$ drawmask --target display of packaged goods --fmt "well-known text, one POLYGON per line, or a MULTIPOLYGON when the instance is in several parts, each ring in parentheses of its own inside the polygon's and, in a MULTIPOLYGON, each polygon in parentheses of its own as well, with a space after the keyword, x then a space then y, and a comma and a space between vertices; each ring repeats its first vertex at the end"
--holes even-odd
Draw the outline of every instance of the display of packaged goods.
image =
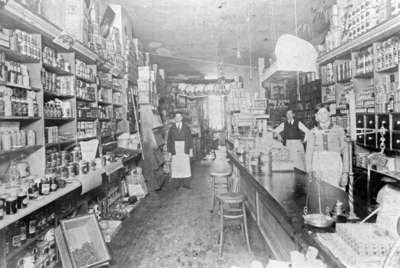
POLYGON ((330 85, 326 86, 322 86, 322 94, 321 92, 322 103, 333 102, 337 101, 336 100, 336 86, 334 85, 330 85))
POLYGON ((5 59, 5 55, 4 53, 0 53, 0 82, 4 82, 10 85, 11 86, 16 86, 26 88, 30 88, 30 83, 31 81, 29 71, 27 65, 23 64, 13 61, 9 61, 5 59))
POLYGON ((122 119, 123 117, 123 113, 124 115, 122 107, 117 107, 113 109, 114 117, 116 119, 122 119))
POLYGON ((76 96, 79 98, 89 101, 96 101, 96 88, 95 84, 87 83, 83 81, 77 80, 76 83, 76 96))
POLYGON ((75 138, 73 134, 71 133, 66 133, 61 131, 60 127, 56 126, 52 126, 50 127, 45 127, 45 143, 48 144, 53 144, 65 141, 70 141, 74 139, 75 138))
POLYGON ((400 41, 398 37, 394 36, 382 42, 377 43, 376 46, 376 51, 375 55, 376 67, 377 71, 383 71, 397 66, 399 62, 399 49, 400 41))
POLYGON ((374 70, 374 59, 373 48, 369 47, 358 52, 355 57, 355 76, 361 76, 367 74, 371 74, 374 70))
POLYGON ((5 117, 10 116, 33 117, 39 117, 39 109, 37 100, 38 96, 38 92, 29 91, 25 89, 15 88, 11 88, 3 86, 0 86, 0 115, 5 117))
POLYGON ((98 110, 95 104, 88 105, 86 102, 78 101, 77 102, 77 116, 79 119, 83 119, 87 118, 90 119, 94 119, 98 117, 98 110))
POLYGON ((77 124, 77 132, 78 138, 89 138, 96 137, 97 135, 97 123, 92 121, 79 121, 77 124))
POLYGON ((74 96, 75 94, 75 81, 74 77, 70 76, 59 76, 54 73, 49 72, 47 71, 43 68, 41 71, 41 80, 43 88, 45 92, 57 95, 70 96, 74 96))
POLYGON ((74 115, 72 108, 71 102, 69 101, 64 101, 57 99, 53 100, 51 100, 46 102, 44 105, 44 114, 45 118, 72 118, 74 115))
POLYGON ((50 66, 57 68, 65 72, 70 73, 71 73, 71 64, 67 61, 65 60, 63 55, 59 53, 58 53, 53 49, 49 47, 45 46, 43 49, 42 55, 43 63, 50 66))
POLYGON ((112 119, 113 115, 113 108, 110 106, 99 105, 98 108, 98 112, 99 118, 104 119, 112 119))
POLYGON ((37 35, 31 34, 19 29, 13 29, 2 28, 0 36, 2 37, 0 40, 0 45, 8 48, 13 51, 20 53, 22 55, 30 57, 35 60, 40 60, 41 54, 40 42, 37 35), (7 35, 9 42, 6 41, 7 35))
MULTIPOLYGON (((342 82, 348 80, 352 78, 351 63, 351 61, 349 60, 343 60, 341 61, 337 61, 334 65, 335 81, 338 82, 342 82)), ((330 79, 326 80, 329 81, 329 80, 330 79)))
POLYGON ((307 73, 303 73, 299 75, 299 84, 301 85, 305 85, 312 82, 317 80, 319 79, 319 75, 317 73, 313 72, 309 72, 307 73))
POLYGON ((95 70, 84 62, 78 59, 75 59, 75 73, 78 79, 83 79, 88 81, 92 83, 95 83, 96 74, 95 70))
POLYGON ((321 79, 322 85, 325 85, 330 84, 335 82, 334 66, 333 63, 329 63, 329 64, 321 66, 320 69, 321 79))
POLYGON ((100 122, 100 131, 102 136, 108 136, 110 135, 117 130, 117 128, 114 122, 108 121, 104 121, 100 122))

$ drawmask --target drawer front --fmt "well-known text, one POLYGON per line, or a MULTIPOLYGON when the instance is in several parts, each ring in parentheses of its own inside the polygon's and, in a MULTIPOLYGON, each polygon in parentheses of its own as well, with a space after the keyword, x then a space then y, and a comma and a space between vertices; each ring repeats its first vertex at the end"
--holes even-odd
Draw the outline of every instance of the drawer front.
POLYGON ((365 136, 361 134, 358 134, 357 137, 357 143, 365 145, 364 138, 365 136))
POLYGON ((387 129, 389 129, 389 115, 387 114, 380 114, 382 115, 378 115, 378 122, 377 127, 378 129, 382 127, 382 126, 386 128, 387 129))
POLYGON ((366 144, 367 146, 371 146, 376 147, 376 135, 375 133, 373 134, 367 134, 366 137, 366 144))
POLYGON ((364 128, 364 115, 362 114, 356 114, 356 128, 364 128))
POLYGON ((392 135, 392 149, 396 149, 399 150, 400 148, 400 132, 393 132, 392 135))
POLYGON ((394 114, 392 115, 393 125, 393 130, 395 130, 400 131, 400 114, 394 114))
POLYGON ((370 129, 374 129, 376 128, 375 121, 375 115, 373 114, 369 114, 367 115, 366 116, 366 128, 370 129))

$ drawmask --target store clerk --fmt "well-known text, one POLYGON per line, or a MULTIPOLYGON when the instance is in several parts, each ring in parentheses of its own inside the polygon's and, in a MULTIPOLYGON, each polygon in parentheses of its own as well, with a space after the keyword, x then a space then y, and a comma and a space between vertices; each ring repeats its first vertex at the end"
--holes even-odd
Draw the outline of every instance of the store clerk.
POLYGON ((316 119, 318 122, 318 126, 312 129, 307 136, 307 144, 306 159, 307 173, 318 179, 322 180, 338 188, 344 189, 348 182, 349 160, 348 149, 348 145, 345 140, 345 134, 344 129, 340 126, 336 125, 331 122, 330 113, 328 107, 321 107, 316 114, 316 119))
POLYGON ((305 157, 304 153, 303 140, 305 140, 308 132, 309 132, 308 128, 301 122, 294 118, 295 114, 290 108, 286 113, 286 120, 279 125, 274 131, 277 135, 279 140, 288 148, 289 152, 289 156, 292 161, 294 161, 294 167, 302 171, 306 171, 305 164, 305 157))

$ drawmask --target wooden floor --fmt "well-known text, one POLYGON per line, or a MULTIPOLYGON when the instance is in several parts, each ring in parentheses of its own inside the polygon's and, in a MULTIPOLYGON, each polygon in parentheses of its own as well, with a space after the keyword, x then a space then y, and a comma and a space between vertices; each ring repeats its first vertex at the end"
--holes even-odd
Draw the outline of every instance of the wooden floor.
POLYGON ((252 253, 247 252, 242 233, 237 224, 229 224, 225 230, 224 256, 218 259, 218 236, 219 232, 218 215, 210 214, 210 190, 208 179, 209 162, 197 162, 192 166, 193 180, 193 188, 189 190, 183 188, 179 190, 173 189, 171 184, 167 183, 162 190, 148 195, 128 219, 124 221, 123 226, 110 245, 110 249, 113 260, 112 267, 168 268, 187 267, 203 268, 226 267, 250 267, 250 263, 254 260, 259 260, 265 265, 267 261, 268 252, 267 252, 260 234, 251 220, 249 220, 249 229, 252 253))

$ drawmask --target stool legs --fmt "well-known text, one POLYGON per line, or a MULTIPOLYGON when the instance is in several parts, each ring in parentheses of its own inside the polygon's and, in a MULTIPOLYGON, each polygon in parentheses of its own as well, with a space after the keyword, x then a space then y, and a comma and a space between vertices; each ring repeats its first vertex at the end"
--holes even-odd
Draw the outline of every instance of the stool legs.
POLYGON ((220 231, 219 248, 219 257, 223 256, 222 255, 223 245, 223 241, 224 225, 224 221, 223 208, 223 204, 224 203, 220 202, 220 231))
POLYGON ((245 238, 247 246, 249 252, 251 252, 251 250, 250 246, 248 233, 247 220, 245 204, 245 202, 243 202, 242 205, 244 228, 245 238))
POLYGON ((211 208, 211 213, 213 213, 215 205, 216 196, 215 191, 215 177, 213 176, 211 176, 211 181, 212 193, 211 208))

